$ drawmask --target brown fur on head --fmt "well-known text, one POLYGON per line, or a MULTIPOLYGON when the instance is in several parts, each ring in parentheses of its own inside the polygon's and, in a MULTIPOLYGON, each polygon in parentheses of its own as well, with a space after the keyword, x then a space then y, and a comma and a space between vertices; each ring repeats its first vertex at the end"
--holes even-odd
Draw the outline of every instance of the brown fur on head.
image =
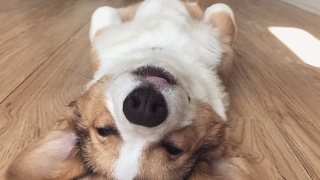
MULTIPOLYGON (((125 143, 123 137, 111 112, 106 103, 109 99, 106 95, 105 90, 116 77, 109 73, 107 78, 103 78, 89 87, 87 91, 70 104, 73 112, 73 116, 57 124, 51 132, 26 148, 12 163, 7 172, 7 179, 105 179, 113 179, 117 161, 121 153, 121 149, 125 143)), ((244 160, 229 151, 227 131, 227 124, 209 104, 201 99, 193 99, 194 114, 192 122, 182 127, 177 126, 144 148, 139 159, 139 169, 134 179, 244 179, 252 178, 249 173, 244 160)), ((225 84, 231 67, 232 53, 231 46, 235 37, 236 30, 233 17, 230 13, 223 11, 202 11, 196 3, 187 3, 186 6, 193 19, 204 21, 218 30, 220 44, 223 52, 221 65, 216 69, 225 84)), ((137 4, 131 7, 117 10, 124 22, 130 22, 141 4, 137 4)), ((93 60, 94 68, 98 69, 101 64, 97 51, 93 50, 93 60)), ((101 27, 93 33, 93 39, 106 31, 109 27, 101 27)))

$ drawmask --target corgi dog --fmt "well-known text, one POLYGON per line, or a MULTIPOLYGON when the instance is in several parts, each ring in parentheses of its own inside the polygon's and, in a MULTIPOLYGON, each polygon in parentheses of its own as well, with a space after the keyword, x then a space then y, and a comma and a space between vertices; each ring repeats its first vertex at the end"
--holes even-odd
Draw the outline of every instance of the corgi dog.
POLYGON ((234 155, 228 143, 228 116, 228 97, 225 87, 232 64, 232 45, 236 35, 236 26, 232 10, 226 4, 214 4, 203 11, 196 3, 176 0, 145 0, 145 1, 120 9, 105 6, 97 9, 92 16, 89 36, 92 49, 92 62, 95 73, 92 81, 88 83, 85 92, 69 105, 73 115, 59 122, 50 132, 30 145, 19 154, 12 163, 6 173, 6 179, 73 179, 158 180, 199 179, 250 179, 250 174, 245 162, 241 158, 234 155))

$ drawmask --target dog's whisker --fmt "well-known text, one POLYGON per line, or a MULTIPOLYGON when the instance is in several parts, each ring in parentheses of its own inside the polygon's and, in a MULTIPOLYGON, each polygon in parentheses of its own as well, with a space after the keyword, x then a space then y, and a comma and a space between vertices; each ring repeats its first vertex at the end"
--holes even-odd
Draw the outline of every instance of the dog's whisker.
POLYGON ((208 96, 206 96, 200 99, 195 102, 196 105, 200 104, 204 99, 208 98, 208 96))
POLYGON ((103 73, 105 78, 106 78, 107 81, 109 81, 109 79, 106 73, 102 70, 103 73))
POLYGON ((79 72, 71 70, 72 69, 67 69, 65 70, 76 74, 81 75, 81 76, 91 80, 93 80, 100 83, 105 83, 100 80, 97 80, 93 78, 79 72))

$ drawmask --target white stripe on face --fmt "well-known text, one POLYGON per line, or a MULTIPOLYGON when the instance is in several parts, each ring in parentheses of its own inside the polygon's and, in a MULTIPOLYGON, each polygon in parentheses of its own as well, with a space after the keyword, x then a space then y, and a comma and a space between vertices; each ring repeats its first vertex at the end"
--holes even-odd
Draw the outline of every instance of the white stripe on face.
POLYGON ((144 147, 147 143, 148 142, 139 138, 128 138, 124 143, 124 144, 121 149, 119 158, 118 159, 115 164, 113 175, 117 180, 132 180, 137 175, 139 168, 139 160, 144 147))

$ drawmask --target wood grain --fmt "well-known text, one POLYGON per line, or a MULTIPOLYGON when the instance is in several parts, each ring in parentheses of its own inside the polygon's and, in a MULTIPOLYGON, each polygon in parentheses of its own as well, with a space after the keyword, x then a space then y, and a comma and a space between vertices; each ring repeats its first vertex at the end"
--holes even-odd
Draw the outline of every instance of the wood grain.
POLYGON ((0 46, 0 70, 0 80, 3 84, 0 90, 0 102, 7 97, 9 93, 17 87, 21 83, 43 63, 54 53, 54 51, 62 45, 83 26, 89 21, 91 14, 96 7, 103 4, 91 3, 84 3, 87 1, 78 1, 74 5, 67 8, 57 15, 42 22, 25 32, 20 34, 13 39, 5 43, 0 46), (9 81, 10 77, 14 77, 9 81), (15 69, 15 71, 11 70, 15 69))
MULTIPOLYGON (((314 25, 315 21, 319 21, 319 17, 307 13, 300 10, 292 11, 294 8, 272 1, 260 1, 256 4, 250 3, 232 4, 239 8, 245 6, 255 15, 250 17, 243 9, 242 13, 246 14, 246 21, 242 21, 238 24, 240 30, 236 47, 242 57, 237 59, 237 66, 240 70, 239 71, 246 74, 247 81, 251 82, 251 87, 253 84, 259 101, 255 104, 261 106, 267 114, 267 116, 260 116, 259 118, 272 120, 280 133, 308 173, 314 179, 320 179, 320 140, 319 123, 320 111, 316 109, 320 106, 320 90, 319 85, 320 77, 320 73, 319 69, 305 64, 293 53, 268 31, 268 27, 272 26, 300 28, 307 31, 316 37, 320 34, 310 24, 314 25), (307 21, 301 21, 297 16, 297 11, 301 11, 301 16, 309 20, 307 21), (293 19, 299 19, 296 21, 289 21, 291 17, 293 19), (283 8, 280 11, 273 7, 283 8), (248 47, 251 47, 251 51, 248 51, 248 47), (278 17, 270 16, 271 14, 278 17)), ((235 16, 241 19, 241 15, 235 16)), ((297 171, 297 167, 291 170, 297 171)), ((296 179, 306 179, 304 178, 293 178, 296 179)))
MULTIPOLYGON (((307 65, 271 33, 267 27, 293 27, 303 29, 320 40, 320 17, 276 0, 221 0, 233 8, 238 26, 238 33, 235 46, 236 52, 235 66, 228 85, 231 97, 231 108, 229 112, 232 130, 231 139, 236 143, 262 179, 320 179, 320 68, 307 65)), ((0 180, 12 159, 27 145, 36 138, 46 133, 57 120, 64 117, 67 104, 82 92, 84 84, 89 81, 92 74, 89 59, 90 50, 88 37, 89 21, 90 15, 96 7, 106 4, 117 8, 129 3, 123 0, 83 0, 57 1, 35 0, 31 1, 17 0, 8 1, 0 0, 0 142, 0 180)), ((200 0, 200 4, 205 8, 218 0, 200 0)))
POLYGON ((36 6, 26 7, 22 5, 13 10, 0 14, 0 20, 1 24, 0 29, 0 45, 6 42, 12 38, 24 32, 33 27, 39 23, 52 17, 64 10, 66 8, 70 6, 76 2, 73 0, 66 1, 62 0, 56 0, 60 2, 50 1, 40 1, 36 6))

